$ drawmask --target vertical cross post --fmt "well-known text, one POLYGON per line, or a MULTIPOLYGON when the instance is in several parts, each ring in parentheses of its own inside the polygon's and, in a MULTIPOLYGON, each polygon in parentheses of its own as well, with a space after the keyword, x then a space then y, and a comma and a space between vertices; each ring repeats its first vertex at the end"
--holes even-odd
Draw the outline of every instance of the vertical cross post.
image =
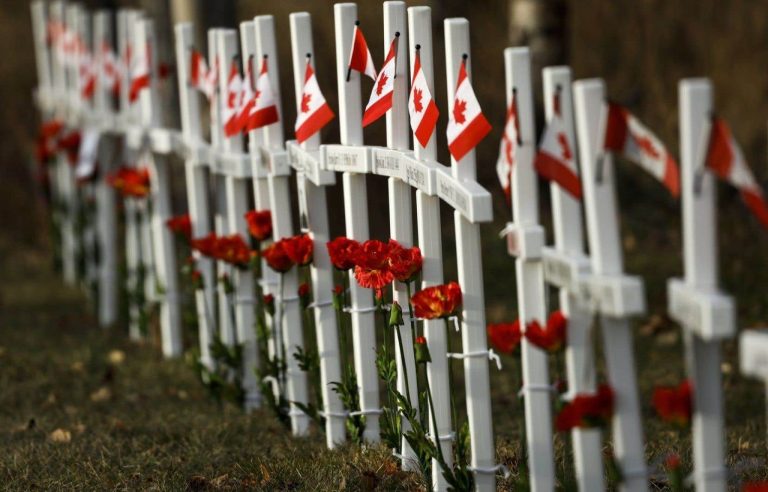
MULTIPOLYGON (((185 170, 187 197, 190 218, 192 225, 192 236, 198 238, 206 236, 211 232, 210 213, 208 194, 208 171, 201 161, 194 158, 194 149, 202 143, 202 129, 200 123, 199 97, 191 87, 189 81, 190 69, 189 65, 191 52, 194 47, 194 27, 189 23, 175 25, 177 77, 179 86, 179 98, 181 114, 181 127, 182 137, 191 151, 184 164, 185 170)), ((201 362, 208 369, 213 369, 213 361, 209 352, 215 330, 215 279, 212 259, 195 253, 197 268, 201 275, 203 287, 195 292, 195 297, 201 362)))
MULTIPOLYGON (((511 254, 515 257, 519 317, 522 327, 534 320, 542 322, 546 319, 546 301, 542 259, 542 250, 545 234, 539 220, 537 179, 533 164, 536 147, 531 73, 530 50, 526 48, 507 48, 504 53, 506 74, 506 94, 508 107, 514 101, 516 105, 519 131, 515 160, 513 165, 511 190, 514 225, 507 228, 511 231, 508 239, 511 254)), ((555 483, 554 458, 551 424, 551 394, 547 354, 523 337, 521 343, 522 374, 528 463, 532 490, 554 490, 555 483)))
MULTIPOLYGON (((594 362, 595 358, 590 327, 592 318, 580 299, 576 284, 580 280, 571 276, 570 285, 559 287, 560 307, 568 319, 566 360, 569 394, 571 398, 579 393, 593 393, 596 389, 594 362)), ((570 261, 583 264, 587 272, 590 267, 584 253, 584 242, 581 203, 553 182, 550 187, 552 204, 555 242, 555 252, 570 261)), ((605 488, 603 473, 601 431, 597 429, 575 429, 571 431, 577 480, 580 490, 601 490, 605 488)), ((569 67, 547 67, 543 70, 545 111, 547 120, 555 117, 555 98, 559 91, 561 117, 569 142, 575 142, 574 122, 571 95, 571 75, 569 67)))
MULTIPOLYGON (((151 235, 155 261, 155 273, 157 282, 162 288, 160 303, 160 323, 162 347, 163 354, 167 357, 178 357, 182 354, 181 325, 178 282, 176 271, 176 256, 173 233, 166 227, 166 222, 172 215, 170 172, 168 157, 146 149, 146 159, 150 166, 152 211, 151 218, 151 235)), ((158 75, 153 21, 146 19, 136 23, 135 30, 137 41, 138 53, 150 52, 150 87, 140 92, 141 123, 144 128, 151 130, 159 127, 162 121, 157 100, 157 85, 158 75)))
MULTIPOLYGON (((454 216, 459 282, 463 295, 461 330, 463 353, 481 353, 487 351, 484 293, 479 224, 471 222, 456 209, 454 216)), ((471 465, 474 470, 476 489, 480 491, 495 491, 495 454, 490 399, 489 367, 487 359, 480 357, 465 357, 463 361, 467 410, 471 440, 471 465)), ((453 18, 444 20, 448 110, 452 112, 459 70, 464 54, 470 55, 469 22, 463 18, 453 18)), ((459 161, 451 158, 451 175, 457 182, 476 182, 476 170, 475 153, 473 149, 459 161)), ((471 56, 467 60, 467 76, 471 78, 471 56)))
MULTIPOLYGON (((361 410, 367 419, 363 438, 368 442, 379 442, 379 415, 380 409, 379 384, 375 362, 376 341, 373 296, 370 290, 360 287, 350 272, 349 286, 350 284, 352 330, 355 365, 359 388, 361 410)), ((339 110, 340 142, 344 145, 363 145, 360 81, 360 74, 353 70, 347 81, 347 68, 353 40, 354 25, 357 18, 357 5, 353 3, 339 3, 334 5, 334 11, 336 46, 336 67, 338 88, 339 110)), ((346 232, 348 238, 363 242, 369 238, 367 189, 365 175, 352 172, 343 172, 343 186, 346 232)))
MULTIPOLYGON (((96 226, 98 237, 98 287, 99 291, 98 308, 99 323, 105 328, 117 322, 118 310, 118 291, 117 287, 118 277, 118 258, 116 241, 117 235, 116 212, 116 199, 114 191, 104 178, 116 167, 118 155, 115 135, 108 135, 102 132, 98 156, 99 168, 95 185, 97 214, 96 226)), ((100 10, 94 16, 94 31, 93 50, 94 60, 99 61, 105 56, 107 51, 114 53, 114 39, 112 27, 112 11, 100 10)), ((97 113, 107 122, 114 122, 114 108, 112 104, 112 88, 104 85, 106 79, 104 63, 97 63, 97 85, 94 97, 94 106, 97 113)))
MULTIPOLYGON (((427 365, 427 374, 434 403, 435 419, 429 418, 432 440, 439 440, 448 467, 453 465, 451 400, 450 393, 456 389, 449 387, 447 350, 449 334, 443 320, 425 320, 423 329, 433 361, 427 365)), ((442 235, 439 197, 416 189, 416 210, 418 243, 423 257, 422 278, 422 288, 443 284, 442 235)), ((420 63, 431 94, 435 96, 434 79, 431 7, 423 6, 408 8, 409 37, 408 52, 412 55, 416 50, 416 45, 420 46, 420 63)), ((433 133, 426 147, 422 147, 414 135, 413 142, 414 154, 417 159, 428 161, 437 161, 436 135, 433 133)), ((432 462, 432 482, 434 490, 447 490, 448 485, 444 478, 438 462, 435 458, 432 462)), ((411 57, 409 65, 412 78, 415 57, 411 57)))
MULTIPOLYGON (((314 255, 311 267, 312 289, 314 296, 314 315, 320 364, 322 393, 326 423, 326 443, 330 450, 346 441, 345 415, 343 405, 337 393, 333 389, 330 383, 342 381, 342 372, 340 360, 337 327, 337 315, 332 303, 331 292, 333 288, 333 270, 326 245, 330 238, 329 223, 326 194, 326 186, 335 183, 335 174, 328 172, 307 173, 297 168, 297 188, 299 193, 300 215, 306 217, 306 225, 311 232, 314 244, 314 255), (319 179, 321 174, 324 180, 319 179)), ((300 111, 307 57, 314 54, 311 17, 307 12, 289 14, 296 109, 300 111)), ((313 154, 318 152, 321 134, 317 133, 300 145, 302 149, 313 154)), ((319 167, 319 160, 314 160, 313 164, 319 167)))
MULTIPOLYGON (((749 329, 742 332, 739 337, 739 357, 741 373, 748 376, 758 378, 766 385, 766 397, 768 397, 768 328, 765 327, 757 329, 749 329)), ((766 412, 768 412, 768 406, 766 406, 766 412)))
POLYGON ((685 332, 687 372, 694 389, 693 404, 693 449, 694 465, 693 480, 696 491, 721 491, 726 489, 726 471, 724 465, 724 423, 722 393, 720 339, 733 335, 735 322, 735 312, 733 300, 718 291, 716 219, 716 194, 714 176, 707 172, 700 176, 704 163, 712 102, 712 87, 708 79, 685 79, 679 82, 681 170, 685 280, 671 279, 668 283, 668 296, 671 316, 683 326, 685 332), (700 178, 700 186, 695 182, 700 178))
POLYGON ((592 271, 591 284, 592 302, 599 316, 604 341, 607 375, 615 396, 615 407, 612 422, 614 451, 623 475, 621 491, 647 491, 647 473, 644 456, 642 421, 636 380, 630 316, 642 314, 645 310, 642 281, 636 277, 626 276, 623 271, 623 258, 619 233, 618 212, 612 156, 602 150, 605 88, 602 80, 594 79, 574 82, 575 101, 580 157, 592 271), (601 180, 596 176, 598 160, 603 158, 601 180))
MULTIPOLYGON (((282 121, 283 114, 280 100, 279 68, 273 15, 262 15, 254 18, 256 49, 256 60, 260 60, 266 55, 269 61, 269 76, 276 103, 280 121, 264 127, 264 143, 260 158, 267 163, 269 171, 268 179, 270 202, 273 224, 273 235, 276 240, 292 236, 294 232, 292 223, 289 185, 290 169, 287 165, 287 160, 274 158, 276 152, 284 157, 284 139, 282 121)), ((308 376, 300 368, 294 354, 299 348, 303 348, 302 314, 297 292, 299 283, 297 267, 282 274, 282 289, 277 299, 283 306, 280 318, 285 354, 287 389, 287 397, 290 403, 291 424, 294 435, 303 435, 308 432, 309 418, 294 402, 305 404, 308 402, 308 376)))
MULTIPOLYGON (((397 44, 396 63, 392 107, 386 114, 386 141, 388 149, 407 150, 409 146, 409 129, 407 108, 409 64, 405 1, 385 1, 383 5, 384 29, 384 53, 388 52, 391 43, 397 32, 400 36, 397 44)), ((388 177, 390 236, 405 247, 413 247, 413 234, 411 188, 407 183, 396 177, 388 177)), ((400 329, 403 348, 406 354, 405 367, 401 357, 395 357, 397 366, 397 387, 399 392, 404 395, 408 392, 414 408, 418 409, 418 397, 415 361, 413 357, 413 340, 410 322, 406 322, 400 329), (410 381, 410 389, 406 389, 405 381, 410 381)), ((402 442, 402 467, 406 470, 418 470, 418 458, 404 436, 402 442)), ((406 287, 403 283, 395 281, 393 285, 393 300, 401 305, 409 320, 413 313, 406 312, 409 304, 406 287)), ((401 425, 404 433, 410 429, 410 424, 404 420, 401 425)), ((395 336, 394 342, 397 347, 398 341, 395 336)))

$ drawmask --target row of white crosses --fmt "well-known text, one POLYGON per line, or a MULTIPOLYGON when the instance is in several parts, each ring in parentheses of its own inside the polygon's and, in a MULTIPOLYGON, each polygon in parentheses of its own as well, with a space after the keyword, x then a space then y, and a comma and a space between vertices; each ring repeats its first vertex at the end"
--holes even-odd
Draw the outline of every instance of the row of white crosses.
MULTIPOLYGON (((335 172, 342 172, 347 236, 362 241, 369 239, 366 174, 388 177, 391 236, 408 247, 413 244, 411 188, 416 192, 417 242, 424 256, 423 287, 442 283, 442 251, 439 200, 454 207, 459 278, 464 295, 461 329, 463 354, 449 354, 442 322, 423 323, 433 360, 427 368, 435 403, 437 428, 429 428, 449 457, 452 437, 447 366, 449 357, 463 358, 474 471, 478 490, 493 490, 496 470, 491 420, 479 234, 479 224, 491 219, 490 195, 475 182, 474 152, 447 167, 437 163, 434 134, 424 148, 415 141, 410 152, 406 111, 409 59, 417 50, 431 92, 433 88, 431 13, 427 6, 407 9, 402 1, 384 2, 384 51, 399 33, 393 107, 387 114, 387 147, 363 146, 359 73, 347 71, 357 13, 356 4, 335 5, 336 49, 341 144, 320 145, 319 133, 300 144, 284 139, 281 122, 249 132, 247 152, 241 136, 225 136, 222 129, 231 61, 238 56, 237 30, 215 29, 208 32, 209 61, 218 60, 218 88, 211 100, 211 143, 203 142, 199 99, 189 86, 190 52, 195 48, 190 24, 175 27, 182 131, 164 129, 157 101, 157 57, 150 57, 150 82, 133 104, 128 97, 130 74, 125 75, 118 114, 112 112, 102 87, 91 108, 80 102, 78 73, 65 76, 63 60, 45 45, 47 20, 64 20, 86 40, 88 16, 77 6, 32 4, 40 84, 37 97, 46 117, 60 116, 73 128, 85 127, 125 136, 124 159, 149 163, 152 173, 152 215, 148 224, 136 223, 130 209, 127 218, 127 260, 134 273, 141 262, 154 273, 143 287, 160 301, 163 352, 170 357, 181 352, 179 295, 173 239, 164 222, 171 216, 169 153, 184 156, 189 207, 195 238, 215 233, 247 235, 243 214, 248 210, 252 183, 255 209, 271 209, 275 239, 293 236, 288 179, 295 168, 302 228, 313 237, 315 250, 311 273, 328 447, 344 442, 346 413, 329 383, 341 380, 336 314, 329 299, 334 276, 325 245, 330 238, 325 187, 335 183, 335 172), (214 188, 215 207, 208 203, 209 186, 214 188)), ((603 149, 605 88, 600 79, 574 82, 572 103, 570 69, 554 66, 543 71, 547 119, 561 117, 569 142, 578 142, 590 256, 585 255, 581 203, 552 183, 555 245, 547 248, 539 218, 534 156, 535 141, 529 52, 525 47, 505 51, 507 104, 516 104, 519 128, 512 182, 513 223, 507 228, 510 253, 516 258, 520 318, 526 321, 545 318, 547 284, 560 289, 560 306, 569 318, 567 361, 569 397, 596 390, 592 319, 599 316, 609 380, 617 398, 612 430, 615 453, 624 478, 622 490, 646 490, 647 475, 629 318, 645 312, 642 281, 623 273, 613 162, 603 149)), ((725 482, 719 340, 734 333, 734 302, 717 290, 714 184, 711 174, 702 174, 712 95, 707 80, 684 80, 680 85, 682 177, 686 279, 669 282, 671 314, 685 327, 688 369, 694 388, 694 484, 702 490, 724 490, 725 482)), ((199 257, 204 288, 196 293, 202 363, 212 366, 209 348, 215 332, 227 345, 243 344, 246 409, 260 406, 260 396, 253 369, 258 366, 254 321, 255 288, 251 274, 199 257), (229 274, 236 293, 228 295, 218 277, 229 274)), ((555 485, 549 378, 546 355, 523 338, 522 349, 527 445, 532 489, 550 490, 555 485)), ((367 416, 365 440, 378 441, 379 388, 372 354, 376 347, 373 299, 369 292, 351 281, 354 362, 360 390, 360 413, 367 416)), ((303 345, 295 270, 281 277, 263 267, 262 289, 279 297, 278 326, 268 345, 271 356, 284 344, 289 352, 303 345)), ((281 115, 274 19, 269 15, 240 24, 240 60, 252 71, 264 58, 281 115)), ((113 298, 116 272, 114 195, 108 187, 97 182, 99 242, 103 257, 99 267, 102 301, 113 298), (104 262, 104 247, 112 251, 104 262)), ((604 490, 600 429, 572 430, 576 474, 581 490, 604 490)), ((310 15, 296 12, 290 18, 296 108, 300 108, 306 68, 314 55, 310 15)), ((136 10, 118 12, 118 49, 138 54, 155 52, 153 25, 136 10)), ((449 110, 462 57, 469 49, 468 21, 448 18, 445 25, 449 110)), ((742 338, 743 371, 765 378, 765 335, 756 331, 742 338)), ((307 403, 307 378, 288 355, 286 398, 292 402, 307 403)), ((56 166, 55 195, 75 206, 75 178, 62 156, 56 166)), ((65 276, 74 278, 75 224, 65 223, 65 276)), ((94 15, 94 47, 110 39, 108 13, 94 15)), ((115 165, 119 148, 110 139, 98 147, 101 166, 115 165)), ((289 414, 294 434, 306 434, 310 419, 293 404, 289 414)), ((399 391, 405 391, 404 372, 415 381, 414 360, 398 361, 399 391)), ((115 319, 115 301, 102 302, 101 320, 106 324, 115 319)), ((414 454, 403 442, 403 466, 411 469, 414 454)), ((434 487, 442 490, 447 486, 434 462, 434 487)), ((396 285, 393 299, 407 306, 405 290, 396 285)), ((410 344, 409 324, 404 339, 410 344)))

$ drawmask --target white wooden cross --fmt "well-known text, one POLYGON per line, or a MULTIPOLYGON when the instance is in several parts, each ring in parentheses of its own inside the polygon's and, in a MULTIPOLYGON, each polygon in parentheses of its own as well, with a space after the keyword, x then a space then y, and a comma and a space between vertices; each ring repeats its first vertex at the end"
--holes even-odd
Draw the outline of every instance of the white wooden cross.
POLYGON ((679 84, 681 171, 685 279, 670 279, 668 283, 668 301, 671 316, 684 327, 685 335, 687 371, 694 389, 693 442, 694 472, 692 477, 697 491, 721 491, 726 489, 727 480, 724 462, 724 426, 722 393, 720 340, 734 336, 735 330, 735 307, 732 298, 720 292, 718 285, 716 223, 716 194, 714 176, 710 173, 700 173, 704 165, 710 114, 712 110, 712 87, 708 79, 683 79, 679 84))
MULTIPOLYGON (((340 145, 326 145, 323 165, 326 170, 342 172, 346 230, 347 237, 362 242, 369 239, 368 204, 365 173, 369 171, 367 155, 369 151, 363 145, 361 94, 359 73, 352 71, 347 81, 347 68, 353 40, 353 26, 358 19, 356 3, 339 3, 334 5, 336 48, 336 67, 339 105, 340 145)), ((359 286, 350 272, 349 284, 351 304, 352 332, 355 366, 359 389, 361 413, 367 417, 363 438, 370 442, 379 442, 379 417, 380 411, 379 383, 375 362, 376 339, 375 328, 375 308, 370 290, 359 286)))
POLYGON ((612 420, 614 451, 622 473, 621 490, 632 491, 647 490, 647 470, 645 465, 642 420, 638 396, 630 317, 645 313, 645 304, 642 279, 623 274, 623 258, 619 233, 618 212, 612 156, 603 151, 605 90, 602 79, 578 81, 574 84, 575 103, 583 186, 592 270, 589 280, 592 306, 600 318, 608 378, 615 397, 614 416, 612 420), (602 165, 602 176, 597 176, 597 165, 602 165))
MULTIPOLYGON (((222 340, 229 345, 242 344, 243 356, 241 371, 242 383, 245 394, 244 405, 247 411, 260 406, 261 398, 255 371, 258 361, 258 353, 256 343, 254 307, 256 301, 254 279, 250 269, 240 269, 219 261, 222 273, 226 272, 230 277, 234 292, 228 295, 220 282, 220 327, 222 340), (230 316, 234 311, 234 321, 230 316)), ((243 140, 241 134, 229 137, 222 134, 222 122, 219 118, 217 127, 211 130, 219 135, 218 146, 214 148, 213 170, 217 174, 217 234, 222 235, 240 234, 246 241, 249 234, 245 217, 249 207, 251 164, 249 156, 243 152, 243 140)), ((219 60, 219 96, 213 100, 218 114, 222 115, 228 92, 228 76, 232 62, 238 57, 238 46, 237 29, 219 29, 215 31, 216 40, 215 53, 219 60)))
MULTIPOLYGON (((162 287, 162 292, 155 292, 160 298, 160 323, 162 347, 163 354, 167 357, 176 357, 182 354, 180 301, 176 262, 176 255, 173 232, 166 227, 166 221, 172 217, 169 155, 173 150, 171 132, 162 127, 162 117, 157 97, 158 63, 155 46, 154 25, 152 20, 142 19, 134 23, 134 38, 135 54, 150 52, 150 86, 139 93, 140 116, 139 141, 129 141, 129 145, 138 146, 142 160, 147 162, 150 168, 151 184, 150 200, 152 204, 151 229, 145 237, 150 237, 155 260, 154 269, 157 283, 162 287)), ((128 140, 136 138, 134 133, 128 140)))
MULTIPOLYGON (((768 398, 768 328, 763 327, 759 329, 749 329, 742 332, 739 337, 739 353, 740 367, 742 374, 757 378, 763 381, 766 386, 766 395, 768 398)), ((765 410, 768 412, 768 405, 765 410)))
MULTIPOLYGON (((273 225, 273 237, 277 240, 295 235, 292 224, 289 182, 291 169, 288 163, 288 157, 284 148, 283 115, 280 96, 279 69, 274 23, 274 18, 268 15, 254 17, 256 47, 254 60, 260 61, 266 56, 269 62, 269 77, 280 117, 279 121, 263 128, 263 144, 258 150, 258 157, 262 160, 258 169, 260 173, 267 172, 267 176, 273 225)), ((309 416, 299 409, 294 402, 308 404, 308 375, 300 369, 294 354, 298 348, 304 348, 301 309, 298 299, 298 266, 283 274, 281 298, 276 297, 283 306, 280 319, 285 354, 287 389, 286 396, 290 403, 290 413, 292 430, 295 435, 303 435, 308 432, 309 416)))
MULTIPOLYGON (((590 331, 591 317, 583 301, 584 294, 581 290, 581 282, 590 272, 589 260, 584 253, 584 241, 581 203, 554 183, 550 183, 555 243, 554 248, 543 247, 545 281, 559 288, 560 307, 568 320, 566 362, 568 389, 568 398, 580 393, 593 393, 596 389, 593 343, 590 331)), ((605 489, 602 461, 601 430, 576 428, 571 432, 577 481, 581 491, 605 489)), ((554 117, 555 96, 559 93, 561 115, 569 142, 575 142, 573 111, 571 96, 571 76, 569 67, 547 67, 543 71, 545 109, 547 121, 554 117)))
MULTIPOLYGON (((296 175, 300 216, 306 217, 306 226, 311 232, 314 244, 314 253, 311 267, 312 289, 314 296, 313 308, 320 364, 323 404, 323 413, 326 419, 326 445, 332 449, 346 441, 346 414, 338 394, 332 390, 331 383, 342 381, 342 370, 340 362, 336 312, 332 304, 331 291, 334 287, 332 266, 326 245, 330 238, 326 191, 326 186, 335 184, 335 173, 320 170, 319 148, 320 136, 319 132, 301 144, 289 140, 286 145, 289 154, 291 166, 296 170, 296 175)), ((313 59, 314 51, 312 35, 311 15, 305 12, 289 14, 295 99, 298 112, 301 104, 307 58, 313 59)))
MULTIPOLYGON (((116 207, 116 192, 106 181, 105 176, 117 167, 118 152, 117 137, 114 133, 115 113, 111 96, 111 88, 102 83, 105 79, 105 63, 98 63, 97 69, 98 80, 94 97, 94 110, 98 118, 102 137, 98 151, 98 180, 94 185, 96 189, 96 211, 97 215, 96 228, 98 236, 98 284, 99 294, 98 305, 99 309, 98 314, 100 324, 105 327, 113 325, 117 321, 118 313, 118 269, 116 207)), ((113 18, 112 11, 100 10, 94 14, 93 56, 98 61, 103 55, 104 50, 114 51, 113 18)))
MULTIPOLYGON (((181 116, 181 137, 188 149, 185 158, 185 170, 187 199, 192 229, 192 236, 198 239, 211 233, 211 216, 209 200, 207 159, 200 158, 200 154, 207 146, 203 141, 202 129, 200 123, 200 110, 199 97, 189 84, 191 50, 195 48, 193 26, 188 23, 175 25, 177 78, 179 85, 179 97, 181 116)), ((212 259, 195 253, 197 268, 202 278, 203 288, 195 291, 195 296, 201 363, 210 370, 214 367, 210 352, 210 348, 216 328, 215 310, 216 306, 214 266, 212 259)))
MULTIPOLYGON (((423 257, 422 278, 422 288, 443 284, 442 235, 440 211, 440 199, 436 193, 433 179, 424 179, 430 176, 434 178, 437 158, 436 136, 434 132, 426 147, 422 147, 417 139, 413 137, 414 161, 405 165, 403 171, 403 178, 416 189, 416 208, 418 243, 423 257)), ((452 467, 454 431, 451 420, 451 391, 448 374, 447 341, 448 334, 442 320, 424 320, 423 329, 433 361, 426 367, 435 410, 435 419, 429 418, 432 440, 438 439, 447 464, 452 467)), ((430 91, 434 95, 434 76, 431 9, 427 7, 409 7, 408 12, 409 54, 415 53, 418 44, 421 67, 430 91)), ((435 490, 447 490, 447 485, 437 460, 432 461, 432 482, 435 490)), ((410 72, 412 80, 415 57, 410 58, 410 72)))
MULTIPOLYGON (((438 195, 454 207, 458 279, 463 295, 461 328, 467 411, 471 441, 471 466, 474 472, 476 489, 481 492, 495 490, 495 474, 497 470, 491 413, 489 372, 487 356, 479 357, 474 354, 487 354, 485 310, 479 222, 490 219, 491 212, 489 200, 481 210, 473 207, 467 210, 461 204, 474 205, 475 201, 466 199, 466 191, 483 191, 476 182, 476 167, 474 149, 468 153, 459 161, 451 159, 450 176, 441 167, 436 172, 438 195)), ((452 112, 459 69, 463 56, 470 54, 469 22, 464 17, 444 20, 448 111, 452 112)), ((467 60, 467 76, 471 78, 471 55, 467 60)))
MULTIPOLYGON (((519 316, 522 326, 533 320, 544 322, 547 312, 542 256, 545 234, 539 220, 537 175, 533 165, 536 146, 529 48, 521 48, 509 48, 505 50, 506 86, 507 107, 515 100, 519 122, 519 136, 512 173, 512 209, 514 222, 506 226, 509 251, 515 257, 519 316)), ((554 490, 555 482, 551 402, 551 385, 549 375, 547 354, 523 338, 521 342, 522 372, 529 476, 532 490, 554 490)))

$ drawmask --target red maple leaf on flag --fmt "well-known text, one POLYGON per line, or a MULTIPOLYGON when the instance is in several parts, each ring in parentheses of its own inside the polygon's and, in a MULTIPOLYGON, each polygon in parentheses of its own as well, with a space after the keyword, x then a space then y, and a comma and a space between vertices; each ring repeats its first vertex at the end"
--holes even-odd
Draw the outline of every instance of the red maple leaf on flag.
POLYGON ((572 157, 572 155, 568 140, 564 133, 559 133, 557 137, 561 148, 562 157, 567 160, 570 160, 572 157))
POLYGON ((504 145, 505 157, 508 165, 511 166, 514 164, 513 147, 512 141, 505 137, 504 140, 504 145))
POLYGON ((254 100, 257 100, 259 97, 261 93, 261 91, 257 90, 255 91, 254 100))
POLYGON ((458 124, 463 124, 466 120, 464 113, 466 110, 466 101, 461 100, 457 99, 454 105, 453 110, 453 115, 454 121, 458 124))
POLYGON ((422 95, 422 90, 418 89, 414 89, 414 99, 413 97, 414 108, 417 113, 422 111, 423 107, 421 102, 423 94, 422 95))
POLYGON ((377 95, 381 95, 381 93, 388 79, 388 77, 386 74, 382 74, 378 81, 376 89, 376 93, 377 95))
POLYGON ((302 97, 301 107, 301 111, 304 113, 308 112, 310 108, 309 107, 309 103, 311 99, 312 95, 310 94, 304 94, 302 97))
POLYGON ((652 142, 648 137, 640 137, 634 136, 634 139, 639 149, 650 157, 654 159, 660 158, 659 154, 652 142))

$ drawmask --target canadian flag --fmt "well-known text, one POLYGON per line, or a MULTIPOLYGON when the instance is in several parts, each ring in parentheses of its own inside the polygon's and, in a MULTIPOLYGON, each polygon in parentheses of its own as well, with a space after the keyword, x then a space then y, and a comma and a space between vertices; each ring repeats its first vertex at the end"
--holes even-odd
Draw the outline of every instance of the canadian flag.
POLYGON ((255 103, 251 109, 247 128, 250 130, 257 129, 271 124, 276 123, 280 120, 276 101, 272 90, 268 72, 267 56, 265 55, 263 59, 260 73, 257 80, 255 96, 255 103))
POLYGON ((574 148, 566 131, 559 108, 559 95, 555 95, 555 110, 544 132, 534 164, 536 170, 543 178, 556 183, 576 199, 581 199, 582 191, 574 154, 574 148))
POLYGON ((359 26, 359 21, 356 20, 353 35, 353 40, 347 75, 347 80, 349 80, 351 70, 355 70, 363 74, 368 76, 375 81, 377 77, 376 69, 365 38, 359 26))
POLYGON ((423 147, 426 147, 434 131, 439 114, 438 109, 429 89, 426 78, 422 70, 420 60, 420 46, 417 44, 413 71, 412 84, 409 99, 409 111, 411 128, 416 138, 423 147))
POLYGON ((658 137, 625 108, 615 103, 608 103, 605 133, 604 149, 610 151, 619 153, 627 159, 636 163, 663 183, 676 198, 679 194, 679 173, 677 164, 658 137))
POLYGON ((117 56, 108 43, 103 43, 100 52, 100 56, 99 63, 101 67, 101 78, 100 82, 114 94, 118 94, 120 89, 121 69, 118 58, 117 56))
POLYGON ((321 129, 334 118, 334 114, 327 103, 319 87, 315 74, 308 57, 305 74, 305 80, 300 105, 295 126, 295 132, 297 140, 301 144, 321 129))
POLYGON ((224 132, 226 137, 232 137, 238 134, 242 130, 240 117, 240 111, 244 94, 243 93, 243 82, 236 59, 231 64, 227 82, 227 88, 223 111, 224 132))
POLYGON ((151 54, 147 45, 147 49, 139 53, 135 56, 129 56, 131 67, 130 73, 131 79, 129 94, 129 102, 135 102, 138 98, 141 90, 149 87, 150 79, 151 54))
POLYGON ((246 65, 245 72, 245 76, 242 80, 241 89, 240 105, 238 109, 238 122, 237 124, 239 132, 246 130, 248 126, 250 116, 255 104, 256 93, 253 88, 252 57, 251 57, 246 65))
POLYGON ((79 75, 78 84, 79 82, 80 95, 83 100, 88 101, 92 99, 95 93, 97 78, 97 68, 90 54, 86 53, 82 53, 79 58, 79 75))
POLYGON ((518 116, 516 94, 513 93, 512 99, 509 107, 507 111, 506 121, 500 145, 496 170, 501 185, 508 200, 511 198, 511 188, 512 172, 515 161, 516 152, 520 141, 519 120, 518 116))
POLYGON ((392 108, 392 103, 394 88, 394 81, 396 74, 396 57, 399 35, 399 31, 392 41, 382 69, 376 78, 369 100, 364 112, 362 120, 362 126, 365 127, 377 120, 392 108))
POLYGON ((472 87, 466 71, 466 54, 460 66, 457 82, 457 86, 447 129, 447 135, 449 150, 454 159, 458 161, 470 151, 491 131, 491 126, 483 114, 472 87))
POLYGON ((190 51, 190 66, 189 85, 202 92, 206 92, 204 87, 209 76, 209 71, 205 57, 197 50, 193 48, 190 51))
POLYGON ((758 184, 748 166, 741 150, 734 138, 728 126, 722 119, 715 117, 712 120, 707 152, 706 165, 717 176, 737 188, 740 192, 743 201, 763 225, 768 229, 768 208, 763 191, 758 184))

